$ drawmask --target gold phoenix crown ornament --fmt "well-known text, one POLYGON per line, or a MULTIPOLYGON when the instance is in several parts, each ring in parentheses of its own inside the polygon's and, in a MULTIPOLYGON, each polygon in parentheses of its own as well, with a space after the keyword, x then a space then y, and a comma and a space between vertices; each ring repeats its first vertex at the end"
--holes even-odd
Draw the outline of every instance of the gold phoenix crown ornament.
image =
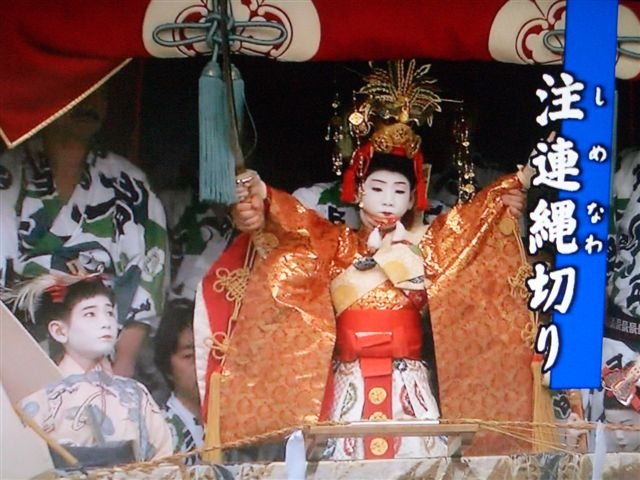
POLYGON ((377 151, 388 153, 394 148, 399 147, 404 149, 407 157, 412 158, 420 148, 421 139, 412 129, 411 124, 417 127, 426 123, 431 127, 434 112, 441 112, 440 104, 441 100, 434 87, 437 80, 427 75, 432 65, 426 64, 416 68, 416 60, 411 60, 406 67, 403 60, 388 62, 387 68, 373 67, 371 73, 365 77, 365 85, 356 93, 366 95, 365 100, 359 104, 349 118, 351 129, 356 137, 365 137, 376 126, 375 132, 371 135, 371 142, 377 151), (379 125, 373 125, 376 119, 379 125))

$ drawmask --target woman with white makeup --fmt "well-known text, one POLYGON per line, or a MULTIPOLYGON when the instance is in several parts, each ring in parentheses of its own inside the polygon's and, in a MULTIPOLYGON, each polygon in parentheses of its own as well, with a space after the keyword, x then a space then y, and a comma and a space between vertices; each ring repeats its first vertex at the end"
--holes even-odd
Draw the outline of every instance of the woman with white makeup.
MULTIPOLYGON (((478 194, 469 204, 459 205, 427 226, 413 220, 413 211, 428 208, 420 140, 407 123, 413 114, 426 118, 439 108, 436 101, 426 101, 429 82, 396 81, 397 105, 393 119, 380 122, 368 141, 356 150, 343 177, 342 202, 359 203, 362 226, 357 232, 343 225, 335 225, 304 207, 288 194, 266 186, 254 173, 239 176, 237 193, 241 201, 231 209, 237 227, 242 231, 260 230, 254 240, 258 253, 229 338, 217 334, 210 316, 213 345, 210 356, 224 356, 219 378, 209 376, 209 411, 218 404, 210 399, 219 396, 219 423, 211 415, 207 417, 207 435, 214 439, 217 424, 223 444, 264 434, 284 427, 321 421, 400 420, 437 420, 446 406, 446 418, 483 418, 532 421, 531 348, 520 336, 529 316, 524 299, 510 296, 507 276, 514 276, 522 264, 513 214, 519 215, 524 203, 523 184, 515 174, 501 179, 478 194), (423 336, 422 312, 428 306, 432 317, 441 406, 430 387, 430 373, 421 355, 423 336), (515 384, 518 392, 500 400, 504 377, 515 384), (506 372, 503 363, 508 354, 510 365, 506 372), (407 98, 424 100, 420 107, 407 98)), ((446 441, 440 437, 394 437, 378 435, 362 438, 339 438, 331 441, 325 454, 333 459, 410 458, 447 455, 446 441)), ((502 453, 528 449, 508 439, 479 435, 478 452, 502 453)), ((223 254, 222 263, 212 266, 211 276, 221 274, 211 286, 203 283, 203 296, 210 296, 212 290, 225 293, 230 270, 223 254)), ((207 311, 222 311, 209 301, 207 311)))

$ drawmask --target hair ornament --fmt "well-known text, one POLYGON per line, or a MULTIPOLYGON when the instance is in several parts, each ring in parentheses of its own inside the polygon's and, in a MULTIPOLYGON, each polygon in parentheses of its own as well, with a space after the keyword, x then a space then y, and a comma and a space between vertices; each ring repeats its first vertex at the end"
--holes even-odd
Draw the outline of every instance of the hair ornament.
POLYGON ((14 288, 8 289, 3 289, 0 293, 0 299, 4 302, 12 307, 14 311, 20 310, 27 313, 31 321, 35 323, 35 313, 42 301, 42 296, 46 293, 50 295, 53 303, 63 303, 65 299, 67 291, 70 286, 82 281, 95 281, 100 280, 104 277, 101 272, 89 274, 83 273, 77 275, 73 275, 62 272, 53 272, 40 275, 31 279, 18 283, 14 288))

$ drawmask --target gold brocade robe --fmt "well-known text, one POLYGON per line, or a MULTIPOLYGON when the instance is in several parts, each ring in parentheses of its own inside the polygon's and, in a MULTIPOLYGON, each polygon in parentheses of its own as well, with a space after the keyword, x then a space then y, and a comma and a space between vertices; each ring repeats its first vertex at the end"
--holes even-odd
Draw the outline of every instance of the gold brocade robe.
MULTIPOLYGON (((273 189, 270 194, 268 221, 264 232, 278 238, 277 246, 255 263, 227 354, 221 380, 220 428, 223 445, 244 440, 257 440, 266 434, 318 421, 335 342, 335 315, 329 291, 330 281, 362 253, 362 241, 353 230, 332 224, 306 209, 285 193, 273 189)), ((498 181, 478 194, 471 203, 457 206, 434 221, 418 243, 422 252, 436 356, 442 418, 532 421, 532 401, 531 349, 522 336, 532 320, 524 299, 512 295, 509 280, 515 278, 523 262, 516 225, 499 198, 507 190, 521 187, 514 175, 498 181)), ((474 445, 473 453, 507 453, 526 450, 527 445, 493 435, 488 435, 474 445)))

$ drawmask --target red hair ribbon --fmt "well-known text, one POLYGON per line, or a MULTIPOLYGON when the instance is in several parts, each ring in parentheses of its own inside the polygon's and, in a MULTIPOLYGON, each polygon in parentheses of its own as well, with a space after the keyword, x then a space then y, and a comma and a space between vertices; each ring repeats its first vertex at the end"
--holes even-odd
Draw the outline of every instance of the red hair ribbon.
MULTIPOLYGON (((67 294, 69 285, 68 285, 61 279, 57 279, 55 284, 45 289, 46 292, 50 294, 51 298, 54 303, 63 303, 67 294)), ((84 282, 88 282, 103 281, 105 277, 104 274, 92 274, 88 275, 82 275, 78 277, 78 281, 74 283, 84 282)))
POLYGON ((57 283, 47 288, 45 291, 50 294, 51 298, 54 303, 63 303, 65 299, 67 292, 67 285, 61 282, 57 282, 57 283))

